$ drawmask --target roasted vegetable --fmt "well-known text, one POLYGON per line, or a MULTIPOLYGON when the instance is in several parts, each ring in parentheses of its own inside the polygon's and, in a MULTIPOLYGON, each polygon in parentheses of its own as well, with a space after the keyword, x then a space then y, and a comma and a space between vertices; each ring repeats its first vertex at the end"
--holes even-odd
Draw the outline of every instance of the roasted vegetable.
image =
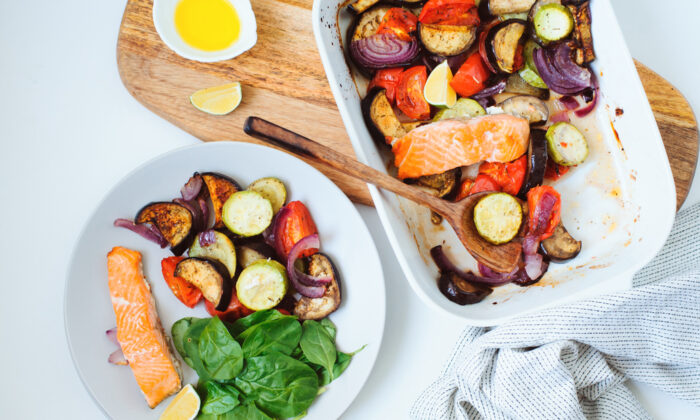
POLYGON ((241 303, 248 308, 255 311, 263 310, 272 308, 281 302, 287 292, 288 282, 286 270, 284 266, 275 260, 258 260, 244 269, 240 274, 236 283, 236 294, 241 303))
POLYGON ((391 143, 392 140, 403 136, 418 125, 417 123, 401 123, 398 118, 386 95, 386 90, 381 88, 373 88, 362 101, 363 116, 372 136, 377 142, 384 143, 391 143))
POLYGON ((172 256, 163 259, 161 262, 162 273, 165 281, 175 296, 177 298, 184 304, 192 309, 202 298, 202 292, 195 286, 181 277, 176 277, 174 273, 177 265, 181 261, 186 258, 178 256, 172 256))
POLYGON ((237 261, 241 268, 246 268, 255 262, 262 259, 263 260, 270 258, 274 258, 275 252, 273 248, 266 244, 261 242, 251 242, 236 247, 237 257, 237 261))
POLYGON ((503 22, 490 30, 486 38, 486 52, 492 67, 505 73, 513 73, 519 70, 524 64, 524 59, 522 53, 522 48, 525 38, 526 24, 523 20, 512 19, 503 22))
POLYGON ((581 242, 574 239, 565 228, 562 223, 559 223, 554 230, 552 236, 542 241, 540 245, 543 254, 553 262, 564 262, 574 258, 580 253, 582 246, 581 242))
MULTIPOLYGON (((552 235, 555 228, 559 223, 561 219, 561 199, 560 195, 553 187, 546 185, 542 185, 531 189, 527 194, 528 214, 528 226, 527 237, 532 238, 536 241, 547 239, 552 235)), ((523 248, 526 254, 534 255, 536 252, 527 252, 529 247, 523 244, 523 248)), ((535 278, 540 276, 534 276, 528 271, 529 278, 535 278)))
POLYGON ((237 264, 236 251, 233 242, 223 233, 212 230, 208 230, 199 234, 190 248, 188 254, 191 257, 203 258, 216 260, 224 265, 227 269, 231 278, 235 277, 237 264))
POLYGON ((277 178, 271 177, 265 177, 257 180, 250 184, 247 189, 253 191, 257 192, 271 202, 273 213, 277 213, 281 207, 285 204, 287 197, 287 192, 284 183, 277 178))
POLYGON ((596 57, 593 45, 593 40, 592 36, 590 2, 584 1, 579 5, 569 5, 568 7, 572 14, 575 23, 574 28, 574 33, 573 37, 578 45, 576 57, 577 64, 581 65, 594 61, 596 57))
POLYGON ((428 0, 420 12, 418 19, 423 24, 455 25, 462 26, 477 26, 480 22, 476 5, 473 0, 428 0))
POLYGON ((523 217, 522 206, 513 196, 505 193, 495 193, 487 195, 478 202, 474 208, 474 223, 479 235, 487 241, 495 245, 499 245, 510 241, 516 236, 520 229, 523 217))
POLYGON ((489 14, 494 15, 515 14, 529 11, 535 2, 535 0, 482 0, 480 6, 481 8, 485 8, 489 14))
POLYGON ((548 89, 543 89, 535 87, 528 83, 518 74, 514 74, 508 77, 505 92, 526 95, 534 96, 540 99, 545 100, 549 100, 550 93, 548 89))
POLYGON ((381 1, 379 0, 357 0, 348 6, 348 10, 349 10, 357 14, 361 14, 381 1))
POLYGON ((430 118, 430 106, 424 96, 424 90, 427 80, 427 70, 426 66, 414 66, 404 71, 401 75, 396 94, 396 105, 405 115, 414 120, 425 120, 430 118))
POLYGON ((548 151, 549 155, 555 163, 565 166, 574 166, 583 163, 588 156, 589 150, 586 139, 582 133, 574 126, 569 123, 564 122, 560 122, 553 125, 547 130, 546 137, 548 145, 548 151))
POLYGON ((379 5, 380 6, 373 7, 358 16, 349 28, 348 38, 351 42, 367 38, 375 34, 385 14, 390 8, 389 6, 379 5))
POLYGON ((528 40, 525 45, 523 53, 524 55, 525 63, 524 67, 520 70, 519 75, 529 84, 534 87, 541 89, 548 89, 547 85, 542 79, 537 71, 536 64, 535 66, 533 55, 535 49, 539 48, 539 46, 534 40, 528 40))
POLYGON ((440 121, 445 119, 464 118, 471 118, 486 115, 486 112, 482 106, 475 100, 467 98, 459 98, 454 107, 440 110, 434 115, 433 121, 440 121))
POLYGON ((138 212, 135 219, 135 224, 141 224, 150 223, 156 227, 167 241, 173 254, 180 255, 184 252, 192 241, 194 236, 193 221, 193 215, 189 210, 180 204, 169 202, 155 202, 147 205, 138 212))
POLYGON ((260 194, 254 191, 239 191, 230 196, 224 205, 222 211, 222 218, 225 225, 232 233, 246 237, 258 235, 264 231, 271 223, 274 214, 271 203, 260 194))
POLYGON ((213 207, 215 219, 214 227, 218 229, 224 227, 222 219, 222 208, 224 204, 233 193, 242 190, 238 183, 229 177, 217 173, 209 172, 201 175, 207 188, 213 207))
POLYGON ((337 309, 341 302, 341 281, 338 272, 329 257, 322 253, 318 253, 311 256, 308 265, 308 273, 314 277, 329 276, 333 277, 331 282, 325 286, 326 290, 323 296, 318 298, 311 298, 303 296, 296 302, 293 313, 301 320, 325 318, 337 309))
MULTIPOLYGON (((274 233, 274 246, 279 258, 286 261, 293 247, 301 240, 311 235, 318 233, 316 225, 307 207, 301 201, 292 201, 280 210, 273 227, 274 233)), ((300 257, 307 257, 317 252, 319 249, 310 249, 302 253, 300 257)))
POLYGON ((235 290, 232 290, 230 302, 227 308, 221 311, 215 309, 215 307, 207 300, 205 300, 205 308, 208 314, 212 317, 219 317, 221 320, 229 322, 234 322, 239 319, 251 314, 255 312, 242 305, 236 295, 235 290))
POLYGON ((549 115, 549 111, 545 103, 541 100, 533 96, 520 95, 512 97, 496 105, 501 108, 505 113, 526 119, 532 125, 543 124, 547 122, 549 115))
POLYGON ((528 21, 533 22, 536 15, 540 8, 548 4, 556 4, 561 5, 563 1, 559 0, 537 0, 530 9, 529 13, 528 14, 528 21))
POLYGON ((474 304, 481 301, 492 292, 491 288, 467 282, 456 274, 452 272, 442 273, 438 281, 438 288, 448 299, 460 305, 474 304))
POLYGON ((462 97, 466 97, 474 95, 478 93, 482 95, 484 91, 490 90, 485 88, 491 76, 491 73, 483 61, 480 55, 475 52, 467 58, 458 70, 453 78, 450 82, 450 86, 462 97))
POLYGON ((456 168, 440 174, 431 175, 420 177, 415 180, 417 184, 426 187, 433 189, 437 192, 436 196, 441 198, 450 195, 457 187, 461 178, 461 168, 456 168))
POLYGON ((424 47, 428 52, 441 56, 456 56, 466 51, 471 47, 475 40, 477 27, 473 26, 442 25, 433 24, 419 24, 419 34, 421 42, 424 47))
POLYGON ((574 25, 574 19, 571 12, 567 7, 553 3, 544 5, 537 12, 534 17, 533 23, 536 35, 541 40, 545 42, 554 42, 566 38, 572 32, 574 25))
POLYGON ((217 310, 223 311, 229 306, 232 290, 232 285, 228 270, 223 264, 217 261, 191 257, 183 260, 178 263, 175 269, 174 276, 182 278, 198 288, 202 293, 205 299, 212 303, 217 310))
POLYGON ((528 165, 526 178, 517 196, 525 201, 527 196, 527 192, 531 189, 542 184, 547 166, 548 157, 546 136, 546 131, 538 129, 532 129, 531 134, 530 143, 528 149, 527 161, 528 165))

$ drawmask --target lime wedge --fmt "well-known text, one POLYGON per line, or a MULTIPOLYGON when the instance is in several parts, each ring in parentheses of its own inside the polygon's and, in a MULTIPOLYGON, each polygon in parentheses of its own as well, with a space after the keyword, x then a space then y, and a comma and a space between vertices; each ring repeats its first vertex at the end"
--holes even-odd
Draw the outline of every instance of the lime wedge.
POLYGON ((225 115, 237 108, 241 101, 242 96, 240 82, 235 82, 228 84, 202 89, 194 93, 190 96, 190 100, 193 106, 202 111, 212 115, 225 115))
POLYGON ((427 102, 434 106, 444 108, 451 108, 456 103, 457 97, 456 93, 450 85, 453 75, 446 60, 432 70, 427 80, 424 90, 424 96, 427 102))

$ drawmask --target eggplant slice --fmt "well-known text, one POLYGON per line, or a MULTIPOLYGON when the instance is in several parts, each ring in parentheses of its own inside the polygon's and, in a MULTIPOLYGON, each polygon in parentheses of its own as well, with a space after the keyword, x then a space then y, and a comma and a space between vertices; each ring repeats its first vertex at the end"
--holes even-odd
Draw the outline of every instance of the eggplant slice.
POLYGON ((392 7, 384 5, 378 5, 367 10, 355 18, 354 22, 349 29, 349 37, 348 35, 349 42, 355 41, 367 38, 375 34, 385 14, 392 7))
POLYGON ((532 125, 539 125, 547 122, 549 115, 549 111, 545 103, 541 100, 533 96, 523 95, 512 97, 498 104, 497 106, 503 109, 504 112, 508 114, 526 119, 532 125))
POLYGON ((497 25, 489 31, 486 40, 486 45, 487 55, 493 67, 505 73, 511 74, 518 70, 516 60, 520 45, 524 42, 526 29, 527 29, 526 22, 516 19, 509 19, 497 25))
POLYGON ((578 6, 573 4, 567 6, 570 10, 574 19, 574 28, 573 37, 577 44, 580 48, 576 48, 576 58, 577 64, 581 65, 592 62, 597 58, 594 50, 591 25, 592 21, 590 7, 590 1, 585 1, 578 6))
POLYGON ((213 207, 215 219, 214 228, 219 229, 225 227, 222 218, 222 209, 224 204, 232 194, 242 190, 239 184, 231 178, 221 174, 210 172, 208 172, 201 175, 207 188, 213 207))
POLYGON ((461 168, 456 168, 439 174, 423 176, 416 179, 416 183, 422 186, 437 190, 437 197, 441 198, 449 195, 458 188, 461 177, 461 168))
POLYGON ((168 242, 171 250, 174 255, 180 255, 187 249, 194 239, 195 232, 193 226, 193 215, 187 208, 179 204, 171 202, 154 202, 143 207, 137 214, 135 219, 135 223, 140 224, 149 223, 157 227, 168 242))
POLYGON ((480 302, 487 296, 492 293, 492 289, 488 287, 467 282, 456 274, 452 272, 442 273, 438 281, 438 288, 449 300, 460 305, 474 304, 480 302))
POLYGON ((218 311, 224 311, 229 306, 233 289, 232 281, 227 268, 223 264, 218 261, 194 257, 190 257, 183 260, 178 263, 175 269, 174 276, 182 278, 199 289, 202 293, 203 297, 213 304, 218 311))
POLYGON ((542 241, 540 245, 543 254, 553 262, 557 263, 561 262, 565 262, 574 258, 580 253, 582 246, 582 242, 575 239, 571 235, 561 223, 559 223, 550 237, 542 241))
POLYGON ((445 25, 427 24, 419 24, 419 36, 422 43, 426 50, 433 54, 446 57, 458 55, 468 50, 473 44, 476 39, 477 26, 471 26, 445 25))
POLYGON ((378 87, 372 89, 362 101, 363 116, 373 138, 378 142, 382 144, 390 143, 386 139, 400 138, 421 123, 401 123, 398 118, 386 95, 386 90, 378 87))
POLYGON ((321 253, 317 253, 310 257, 308 265, 308 273, 313 276, 332 276, 331 282, 326 286, 326 290, 323 296, 319 298, 311 298, 302 296, 295 305, 293 313, 301 320, 305 320, 309 319, 314 320, 321 319, 328 316, 337 309, 341 302, 341 282, 338 272, 329 257, 321 253))
MULTIPOLYGON (((361 14, 381 1, 382 0, 357 0, 348 6, 348 10, 355 14, 361 14)), ((400 7, 413 8, 422 6, 426 0, 393 0, 385 2, 395 6, 400 7)))
POLYGON ((518 199, 527 200, 527 192, 531 189, 537 186, 542 185, 547 164, 548 156, 546 134, 546 130, 536 129, 532 129, 531 132, 530 142, 528 148, 528 156, 527 160, 528 166, 525 180, 518 194, 518 199))
POLYGON ((482 3, 486 3, 483 7, 487 8, 488 12, 492 15, 514 14, 528 12, 534 4, 536 0, 482 0, 482 3))

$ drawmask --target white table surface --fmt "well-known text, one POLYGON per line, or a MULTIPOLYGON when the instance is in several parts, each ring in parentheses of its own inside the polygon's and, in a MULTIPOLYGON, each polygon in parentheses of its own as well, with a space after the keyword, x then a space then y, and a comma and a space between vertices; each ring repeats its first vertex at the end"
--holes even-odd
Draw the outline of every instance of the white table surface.
MULTIPOLYGON (((0 223, 4 237, 0 244, 0 279, 3 297, 0 306, 0 360, 3 368, 0 386, 0 417, 10 419, 43 419, 54 418, 93 419, 104 417, 84 389, 70 360, 63 327, 63 288, 69 254, 84 221, 111 186, 139 164, 166 151, 199 141, 148 111, 130 96, 119 80, 115 56, 117 35, 125 1, 66 0, 20 1, 1 0, 0 5, 0 140, 2 144, 0 151, 0 223)), ((463 326, 457 320, 425 307, 408 287, 372 208, 358 206, 374 237, 385 267, 387 294, 386 332, 376 367, 362 392, 342 418, 347 419, 403 419, 416 395, 434 379, 463 326)), ((656 0, 614 0, 614 5, 633 55, 676 85, 688 98, 696 110, 700 108, 700 84, 696 81, 700 58, 696 48, 700 41, 700 4, 695 0, 676 0, 664 3, 656 0)), ((700 418, 700 409, 646 386, 632 385, 653 417, 664 419, 700 418)), ((700 185, 695 184, 687 203, 700 202, 700 185)))

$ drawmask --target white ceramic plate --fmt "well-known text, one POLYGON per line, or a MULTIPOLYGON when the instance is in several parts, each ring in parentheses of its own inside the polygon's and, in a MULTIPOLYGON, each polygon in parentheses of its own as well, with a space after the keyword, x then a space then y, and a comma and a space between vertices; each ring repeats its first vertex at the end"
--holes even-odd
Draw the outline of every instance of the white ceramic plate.
MULTIPOLYGON (((342 302, 340 308, 329 317, 338 327, 337 344, 340 350, 353 351, 366 344, 366 348, 355 356, 345 373, 328 387, 328 391, 318 397, 309 410, 307 420, 338 418, 353 400, 364 384, 374 364, 382 338, 385 316, 385 294, 383 272, 374 243, 363 221, 353 205, 337 186, 315 169, 297 158, 273 149, 253 144, 232 142, 217 142, 179 149, 152 160, 129 174, 110 191, 88 220, 75 246, 67 275, 64 303, 64 311, 66 335, 76 369, 90 394, 109 417, 117 419, 157 419, 170 400, 166 400, 153 410, 148 408, 129 367, 110 365, 106 358, 116 348, 105 336, 105 330, 115 326, 115 317, 110 300, 107 282, 106 255, 115 245, 125 246, 142 252, 145 274, 151 285, 163 326, 168 333, 173 323, 184 316, 208 317, 202 303, 192 310, 176 299, 162 278, 160 260, 172 254, 145 240, 130 231, 112 226, 114 219, 133 216, 144 205, 151 201, 168 200, 178 196, 181 185, 196 171, 213 171, 231 176, 243 186, 263 176, 275 176, 285 181, 291 200, 300 200, 307 205, 319 229, 323 252, 332 257, 340 273, 342 285, 342 302)), ((183 362, 184 383, 196 383, 196 374, 183 362)))
MULTIPOLYGON (((566 264, 552 264, 545 278, 535 286, 523 288, 512 285, 501 287, 479 304, 460 306, 447 300, 436 287, 437 269, 428 254, 432 246, 443 244, 448 254, 464 268, 476 268, 473 259, 465 250, 449 226, 432 227, 427 210, 370 185, 370 192, 385 230, 410 285, 428 305, 462 318, 471 325, 494 325, 526 313, 592 295, 631 287, 631 277, 658 252, 668 236, 675 214, 675 187, 670 168, 657 125, 611 6, 609 0, 591 0, 593 37, 597 55, 593 68, 599 79, 602 95, 593 118, 600 128, 600 134, 585 130, 591 150, 588 160, 555 185, 563 197, 562 217, 569 231, 584 243, 580 256, 566 264), (616 118, 615 109, 624 108, 624 116, 616 118), (620 143, 616 139, 611 122, 619 134, 620 143)), ((365 125, 361 112, 359 95, 341 47, 352 16, 343 8, 348 2, 341 0, 315 0, 312 15, 315 36, 329 83, 358 159, 380 171, 386 172, 387 156, 379 151, 365 125)))

